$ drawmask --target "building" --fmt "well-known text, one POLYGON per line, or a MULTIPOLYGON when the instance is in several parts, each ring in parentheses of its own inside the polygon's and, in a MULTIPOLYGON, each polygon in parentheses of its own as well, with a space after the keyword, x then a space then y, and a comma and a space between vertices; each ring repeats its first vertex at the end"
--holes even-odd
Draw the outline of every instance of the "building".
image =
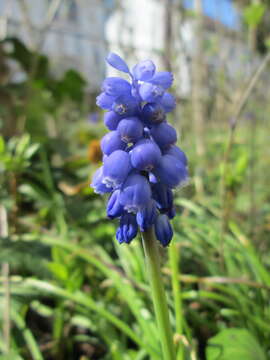
MULTIPOLYGON (((186 9, 193 10, 195 0, 61 0, 5 0, 0 5, 0 12, 2 28, 8 36, 19 36, 25 43, 34 48, 37 47, 51 58, 53 71, 57 74, 69 68, 74 68, 80 71, 88 81, 90 91, 97 91, 107 70, 104 59, 108 51, 114 51, 125 57, 130 64, 134 63, 139 59, 151 57, 162 68, 167 67, 164 62, 169 41, 171 45, 171 58, 174 72, 178 75, 179 93, 183 96, 188 96, 191 89, 191 76, 190 65, 196 40, 194 36, 194 16, 186 16, 186 9), (51 22, 48 16, 48 10, 56 4, 57 11, 51 11, 51 22), (172 36, 168 40, 168 20, 170 23, 172 36), (167 13, 169 5, 171 12, 167 13), (26 8, 21 7, 25 2, 26 8)), ((210 74, 224 68, 233 79, 248 74, 254 66, 254 62, 250 65, 248 49, 239 36, 239 31, 241 23, 238 13, 231 0, 202 0, 204 19, 204 39, 206 43, 207 59, 207 67, 210 74)))
POLYGON ((29 0, 24 1, 18 0, 5 0, 0 2, 0 10, 1 24, 0 31, 2 36, 19 36, 30 48, 39 50, 49 56, 52 63, 52 69, 56 74, 60 74, 67 69, 72 68, 79 70, 88 81, 90 91, 96 90, 105 74, 105 68, 103 60, 107 52, 107 44, 105 36, 105 27, 107 19, 111 10, 111 0, 105 0, 29 0), (59 5, 55 13, 52 11, 48 16, 48 9, 54 10, 53 4, 59 5), (54 14, 52 21, 49 18, 54 14), (22 3, 26 4, 24 9, 22 3))

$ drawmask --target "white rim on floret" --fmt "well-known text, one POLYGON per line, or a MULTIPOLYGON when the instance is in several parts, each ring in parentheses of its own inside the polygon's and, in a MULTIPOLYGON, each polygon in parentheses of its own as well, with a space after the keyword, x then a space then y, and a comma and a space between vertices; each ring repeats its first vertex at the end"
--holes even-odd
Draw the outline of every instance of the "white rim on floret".
POLYGON ((157 85, 153 88, 152 93, 154 96, 160 96, 162 95, 164 91, 162 87, 157 85))
POLYGON ((119 186, 120 184, 117 180, 112 178, 112 177, 107 176, 103 178, 102 183, 106 185, 107 188, 115 188, 119 186))
POLYGON ((132 205, 125 205, 124 209, 129 213, 131 213, 136 214, 139 210, 138 206, 132 205))
POLYGON ((176 192, 185 187, 189 185, 190 181, 190 177, 187 177, 185 180, 181 181, 179 185, 178 185, 172 190, 176 190, 174 191, 176 192))
POLYGON ((127 112, 127 108, 124 104, 120 104, 116 106, 116 110, 119 115, 121 115, 125 114, 126 110, 127 112))

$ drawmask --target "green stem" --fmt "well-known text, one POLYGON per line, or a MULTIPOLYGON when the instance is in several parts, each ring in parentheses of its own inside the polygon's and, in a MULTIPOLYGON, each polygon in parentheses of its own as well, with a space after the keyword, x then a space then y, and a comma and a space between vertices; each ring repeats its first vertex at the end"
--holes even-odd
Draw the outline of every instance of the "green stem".
MULTIPOLYGON (((182 335, 183 333, 183 313, 182 304, 181 289, 181 285, 179 280, 180 274, 179 266, 180 256, 180 250, 173 241, 169 248, 169 258, 172 275, 172 283, 174 302, 175 311, 176 319, 176 330, 177 334, 182 335)), ((184 349, 182 343, 180 343, 177 353, 177 360, 184 360, 184 349)))
POLYGON ((175 351, 173 341, 172 333, 169 320, 169 314, 166 297, 162 281, 160 259, 158 250, 157 241, 153 232, 153 229, 150 229, 146 232, 142 233, 142 238, 146 261, 147 266, 148 270, 155 313, 160 336, 163 353, 163 360, 175 360, 175 351))

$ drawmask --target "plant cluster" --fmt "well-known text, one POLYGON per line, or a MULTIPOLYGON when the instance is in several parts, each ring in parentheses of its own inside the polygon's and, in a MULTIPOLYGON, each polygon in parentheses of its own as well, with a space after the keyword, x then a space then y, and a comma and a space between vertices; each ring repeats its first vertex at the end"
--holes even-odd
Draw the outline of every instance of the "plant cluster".
POLYGON ((131 83, 121 77, 107 77, 102 84, 102 92, 97 98, 97 105, 106 110, 104 122, 110 132, 101 139, 101 148, 103 152, 103 166, 98 169, 93 178, 92 186, 99 194, 111 193, 107 207, 107 214, 109 218, 120 218, 120 225, 116 233, 116 237, 119 243, 129 243, 137 234, 138 226, 143 233, 154 225, 157 238, 163 246, 167 246, 171 240, 173 233, 169 220, 175 216, 172 189, 185 183, 188 177, 187 164, 187 159, 183 151, 175 145, 177 138, 176 130, 166 121, 166 114, 175 108, 175 99, 167 90, 172 85, 173 75, 169 72, 158 72, 154 63, 150 60, 141 61, 130 70, 124 60, 112 52, 107 58, 107 62, 116 69, 130 75, 131 83))

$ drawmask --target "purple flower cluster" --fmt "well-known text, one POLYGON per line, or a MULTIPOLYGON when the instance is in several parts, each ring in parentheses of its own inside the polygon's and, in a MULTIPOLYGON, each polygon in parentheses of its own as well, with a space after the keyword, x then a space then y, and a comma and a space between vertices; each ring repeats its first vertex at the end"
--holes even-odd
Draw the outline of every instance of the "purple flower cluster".
POLYGON ((131 82, 119 77, 109 77, 104 80, 102 86, 102 92, 97 98, 97 105, 106 111, 104 118, 104 123, 110 131, 101 139, 101 147, 103 154, 103 166, 96 171, 91 185, 98 194, 111 193, 107 206, 107 214, 109 218, 120 218, 119 226, 117 230, 116 237, 119 243, 130 243, 137 233, 139 229, 143 232, 154 226, 156 237, 163 246, 167 246, 172 238, 173 232, 169 220, 175 216, 172 190, 186 182, 188 177, 187 164, 187 159, 183 151, 175 145, 177 138, 176 130, 166 121, 166 114, 175 108, 175 98, 166 90, 172 85, 173 75, 169 72, 157 72, 154 63, 150 60, 141 61, 130 70, 124 60, 112 52, 107 58, 107 62, 116 69, 129 75, 131 82))

